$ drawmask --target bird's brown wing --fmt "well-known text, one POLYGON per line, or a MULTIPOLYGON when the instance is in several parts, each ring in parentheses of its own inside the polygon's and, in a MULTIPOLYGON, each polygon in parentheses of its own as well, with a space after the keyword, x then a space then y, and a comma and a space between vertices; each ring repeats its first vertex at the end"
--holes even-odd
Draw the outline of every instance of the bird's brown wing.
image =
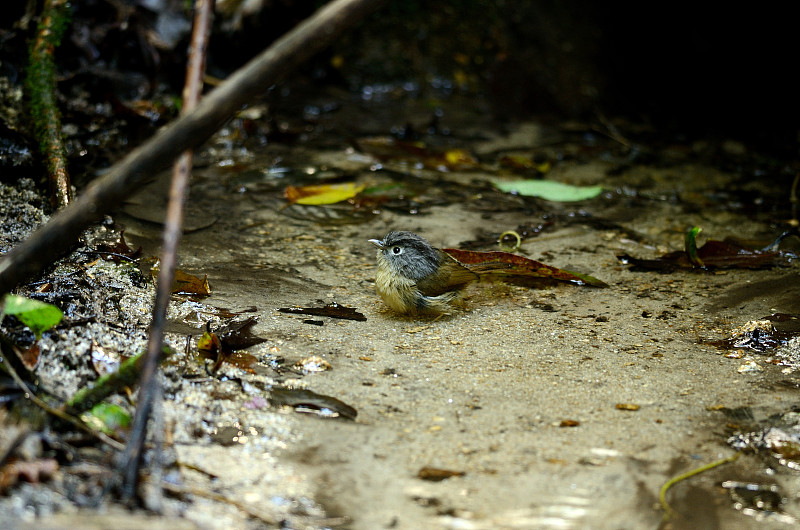
POLYGON ((470 271, 479 275, 506 274, 514 274, 514 264, 500 261, 489 261, 485 262, 465 265, 470 271))
POLYGON ((477 281, 479 278, 477 274, 468 269, 453 258, 442 251, 437 251, 440 260, 440 264, 436 272, 417 282, 417 286, 421 293, 426 296, 438 296, 444 293, 462 288, 472 281, 477 281))

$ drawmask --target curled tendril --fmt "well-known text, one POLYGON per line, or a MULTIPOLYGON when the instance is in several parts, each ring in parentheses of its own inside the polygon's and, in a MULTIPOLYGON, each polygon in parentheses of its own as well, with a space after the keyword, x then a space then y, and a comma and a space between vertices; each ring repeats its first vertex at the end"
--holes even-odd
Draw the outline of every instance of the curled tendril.
POLYGON ((500 249, 504 251, 513 252, 517 250, 521 247, 522 239, 519 233, 510 229, 509 231, 503 232, 499 237, 497 242, 500 249), (513 236, 516 240, 515 244, 509 247, 503 247, 503 239, 507 236, 513 236))

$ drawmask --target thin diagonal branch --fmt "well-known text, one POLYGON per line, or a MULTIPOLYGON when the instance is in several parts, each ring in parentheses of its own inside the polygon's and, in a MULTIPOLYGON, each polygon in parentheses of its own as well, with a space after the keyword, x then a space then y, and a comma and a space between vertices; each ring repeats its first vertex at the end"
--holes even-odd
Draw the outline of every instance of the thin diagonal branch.
POLYGON ((181 117, 131 153, 116 165, 103 177, 94 182, 66 208, 53 217, 47 225, 39 230, 29 239, 5 255, 0 263, 0 293, 8 292, 20 283, 41 273, 43 269, 68 250, 86 227, 114 209, 120 202, 156 171, 173 161, 183 151, 201 144, 244 105, 278 81, 293 68, 324 48, 346 29, 354 25, 384 0, 334 0, 316 12, 235 73, 224 83, 205 97, 195 110, 181 117))
MULTIPOLYGON (((121 463, 123 498, 130 501, 136 493, 148 422, 152 412, 161 406, 161 388, 157 373, 157 367, 162 357, 163 329, 173 281, 177 254, 183 223, 183 213, 192 162, 192 150, 186 150, 174 164, 169 196, 157 285, 157 293, 154 305, 147 351, 145 358, 133 429, 121 463)), ((197 106, 201 95, 205 70, 205 60, 213 15, 214 0, 197 0, 183 96, 183 112, 188 113, 197 106)), ((156 424, 155 429, 161 428, 156 424)))

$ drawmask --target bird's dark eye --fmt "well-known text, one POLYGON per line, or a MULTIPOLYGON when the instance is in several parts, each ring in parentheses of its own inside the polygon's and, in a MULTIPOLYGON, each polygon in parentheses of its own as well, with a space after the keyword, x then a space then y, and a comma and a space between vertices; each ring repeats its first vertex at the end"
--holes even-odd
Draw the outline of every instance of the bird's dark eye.
POLYGON ((402 252, 402 248, 398 246, 394 246, 392 249, 393 254, 397 255, 401 253, 402 252))

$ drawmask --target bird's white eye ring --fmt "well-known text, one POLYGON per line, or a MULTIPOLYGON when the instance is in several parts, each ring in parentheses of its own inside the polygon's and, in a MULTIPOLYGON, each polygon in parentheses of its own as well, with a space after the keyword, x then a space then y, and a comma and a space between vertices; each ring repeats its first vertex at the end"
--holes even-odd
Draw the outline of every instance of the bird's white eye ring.
POLYGON ((396 246, 392 248, 392 250, 393 254, 397 255, 401 253, 402 252, 402 248, 398 246, 396 246))

